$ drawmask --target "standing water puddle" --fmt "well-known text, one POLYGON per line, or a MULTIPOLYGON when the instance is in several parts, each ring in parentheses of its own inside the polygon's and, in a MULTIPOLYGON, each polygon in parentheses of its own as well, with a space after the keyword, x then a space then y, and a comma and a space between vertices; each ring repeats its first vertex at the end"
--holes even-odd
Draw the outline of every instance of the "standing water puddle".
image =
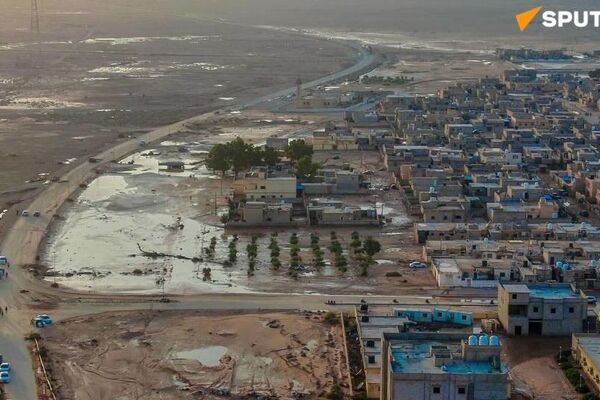
POLYGON ((227 347, 221 346, 209 346, 202 348, 182 351, 175 353, 175 358, 191 359, 200 361, 204 366, 211 367, 215 367, 220 365, 220 360, 227 352, 227 347))

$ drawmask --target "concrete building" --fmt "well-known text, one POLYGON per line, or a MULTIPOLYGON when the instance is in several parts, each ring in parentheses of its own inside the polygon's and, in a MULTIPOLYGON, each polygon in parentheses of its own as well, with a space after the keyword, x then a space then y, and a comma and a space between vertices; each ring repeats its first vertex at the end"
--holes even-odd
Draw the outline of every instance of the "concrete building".
POLYGON ((296 177, 286 172, 270 171, 265 168, 256 168, 239 176, 233 183, 233 192, 235 197, 252 201, 256 200, 261 201, 270 201, 292 200, 296 198, 296 177))
POLYGON ((572 342, 571 349, 573 357, 579 364, 587 382, 592 385, 593 392, 600 393, 600 335, 595 333, 589 334, 572 334, 572 342))
POLYGON ((587 318, 587 299, 583 292, 568 284, 552 283, 541 283, 539 284, 500 284, 498 288, 498 314, 500 322, 508 334, 518 336, 538 335, 559 336, 582 332, 587 318))
POLYGON ((446 333, 383 333, 381 382, 381 400, 459 399, 472 400, 505 400, 509 398, 508 368, 500 359, 501 349, 499 338, 493 337, 446 333))
POLYGON ((290 225, 292 222, 292 204, 288 203, 271 204, 263 201, 249 201, 244 203, 240 203, 237 213, 238 217, 228 223, 228 226, 275 226, 290 225))
POLYGON ((336 225, 359 226, 376 226, 380 223, 377 209, 373 207, 357 207, 345 206, 341 201, 330 199, 311 199, 307 207, 307 215, 311 225, 336 225))

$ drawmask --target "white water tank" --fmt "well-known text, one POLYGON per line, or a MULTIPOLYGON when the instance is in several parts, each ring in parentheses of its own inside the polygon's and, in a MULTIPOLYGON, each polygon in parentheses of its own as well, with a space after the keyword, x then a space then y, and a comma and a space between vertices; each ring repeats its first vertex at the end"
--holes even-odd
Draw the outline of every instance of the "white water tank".
POLYGON ((487 335, 481 335, 479 338, 479 346, 488 346, 489 344, 489 339, 487 335))
POLYGON ((473 335, 470 335, 468 338, 468 345, 471 346, 477 346, 478 342, 477 336, 473 335))
POLYGON ((499 337, 494 335, 490 337, 490 346, 496 346, 494 347, 500 346, 500 341, 499 337))

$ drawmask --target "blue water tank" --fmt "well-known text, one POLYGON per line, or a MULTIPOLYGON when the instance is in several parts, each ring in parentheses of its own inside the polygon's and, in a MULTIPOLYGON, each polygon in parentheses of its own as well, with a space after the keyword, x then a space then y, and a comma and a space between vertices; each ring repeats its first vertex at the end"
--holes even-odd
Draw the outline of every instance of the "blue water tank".
POLYGON ((477 346, 478 342, 477 336, 473 335, 470 335, 468 338, 468 345, 471 346, 477 346))
POLYGON ((563 265, 562 261, 558 261, 559 262, 556 262, 555 266, 557 267, 555 268, 562 269, 563 265))
POLYGON ((490 337, 490 346, 500 346, 500 341, 499 337, 494 335, 490 337))
POLYGON ((593 268, 597 268, 598 266, 598 260, 594 259, 591 260, 591 265, 593 268))
POLYGON ((479 338, 479 346, 488 346, 489 344, 489 339, 487 335, 481 335, 479 338))

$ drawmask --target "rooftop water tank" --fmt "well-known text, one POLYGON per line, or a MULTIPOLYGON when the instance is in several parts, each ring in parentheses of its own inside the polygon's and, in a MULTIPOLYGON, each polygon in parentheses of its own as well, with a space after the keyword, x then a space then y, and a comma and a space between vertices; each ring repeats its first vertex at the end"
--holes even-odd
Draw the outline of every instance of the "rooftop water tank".
POLYGON ((593 268, 597 268, 598 266, 598 260, 594 259, 591 260, 591 265, 593 268))
POLYGON ((558 261, 558 263, 557 261, 555 265, 556 267, 557 268, 562 269, 563 265, 562 261, 558 261))
POLYGON ((479 338, 479 346, 488 346, 489 344, 489 339, 487 335, 481 335, 479 338))
POLYGON ((500 341, 499 337, 494 335, 490 337, 490 346, 500 346, 500 341))
POLYGON ((478 342, 477 336, 473 335, 470 335, 468 338, 468 345, 471 346, 477 346, 478 342))

